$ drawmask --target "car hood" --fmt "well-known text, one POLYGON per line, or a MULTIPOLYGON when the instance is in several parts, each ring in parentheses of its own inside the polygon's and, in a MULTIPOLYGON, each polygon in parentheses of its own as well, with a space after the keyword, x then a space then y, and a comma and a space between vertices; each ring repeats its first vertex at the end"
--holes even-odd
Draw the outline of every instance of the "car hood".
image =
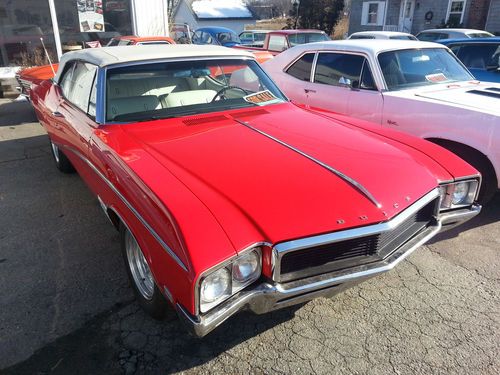
MULTIPOLYGON (((251 226, 262 235, 261 240, 273 243, 349 228, 381 222, 391 218, 437 186, 438 180, 452 178, 442 167, 419 151, 384 137, 309 112, 288 103, 247 110, 241 110, 189 118, 161 120, 122 127, 127 134, 141 144, 144 149, 188 187, 210 210, 237 249, 240 244, 248 244, 248 238, 244 238, 244 226, 251 226), (340 173, 355 181, 374 197, 379 206, 351 182, 342 177, 340 173)), ((156 175, 161 178, 161 169, 156 175)))
POLYGON ((482 82, 475 81, 471 82, 464 82, 449 84, 442 84, 432 88, 426 87, 414 89, 389 92, 385 95, 413 97, 416 97, 439 102, 446 105, 454 106, 483 112, 491 114, 500 115, 500 84, 488 82, 482 82))

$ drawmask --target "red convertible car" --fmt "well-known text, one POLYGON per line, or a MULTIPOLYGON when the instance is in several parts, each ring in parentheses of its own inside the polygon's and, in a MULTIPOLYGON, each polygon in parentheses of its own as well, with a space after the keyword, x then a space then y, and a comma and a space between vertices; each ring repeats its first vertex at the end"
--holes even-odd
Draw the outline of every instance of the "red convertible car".
POLYGON ((56 166, 63 172, 76 170, 93 191, 108 218, 120 233, 122 250, 132 286, 141 305, 154 317, 161 318, 170 304, 195 334, 202 337, 243 308, 261 314, 322 296, 330 296, 368 278, 392 269, 405 257, 445 227, 451 227, 476 215, 481 208, 475 203, 480 177, 477 171, 456 156, 434 144, 406 135, 381 129, 363 121, 310 112, 289 102, 251 55, 245 51, 212 46, 173 45, 89 49, 63 55, 55 78, 33 86, 30 96, 38 118, 48 133, 56 166))

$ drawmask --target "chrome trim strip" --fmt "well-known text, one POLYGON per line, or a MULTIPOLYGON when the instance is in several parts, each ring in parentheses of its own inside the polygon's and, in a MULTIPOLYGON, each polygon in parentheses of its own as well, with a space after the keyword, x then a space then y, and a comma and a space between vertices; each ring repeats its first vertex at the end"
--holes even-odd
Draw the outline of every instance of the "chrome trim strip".
POLYGON ((151 226, 147 222, 124 196, 120 192, 113 184, 113 183, 106 178, 97 167, 94 166, 90 160, 89 160, 77 150, 65 145, 58 145, 58 147, 63 148, 73 153, 83 161, 106 183, 127 207, 136 217, 150 233, 163 248, 173 259, 179 266, 187 272, 188 268, 165 242, 161 238, 151 226))
POLYGON ((273 281, 281 281, 281 261, 284 255, 290 252, 312 247, 319 246, 340 241, 372 235, 392 230, 398 226, 416 212, 435 199, 439 197, 439 189, 434 189, 407 208, 391 220, 378 224, 372 225, 330 233, 280 243, 274 246, 272 251, 276 253, 276 262, 273 275, 273 281))
POLYGON ((322 167, 336 175, 354 187, 359 191, 373 203, 376 207, 381 208, 382 206, 366 188, 358 182, 341 172, 326 164, 302 151, 271 135, 252 126, 247 122, 240 120, 235 117, 232 117, 234 121, 270 139, 295 152, 303 156, 322 167))

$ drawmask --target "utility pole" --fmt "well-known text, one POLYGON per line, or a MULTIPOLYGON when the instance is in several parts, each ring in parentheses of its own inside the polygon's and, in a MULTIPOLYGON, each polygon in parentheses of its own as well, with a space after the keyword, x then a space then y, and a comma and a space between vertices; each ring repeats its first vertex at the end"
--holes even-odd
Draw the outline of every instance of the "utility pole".
POLYGON ((53 29, 54 38, 57 54, 58 59, 59 61, 62 55, 62 50, 58 25, 57 16, 54 3, 54 0, 48 0, 51 18, 53 29))

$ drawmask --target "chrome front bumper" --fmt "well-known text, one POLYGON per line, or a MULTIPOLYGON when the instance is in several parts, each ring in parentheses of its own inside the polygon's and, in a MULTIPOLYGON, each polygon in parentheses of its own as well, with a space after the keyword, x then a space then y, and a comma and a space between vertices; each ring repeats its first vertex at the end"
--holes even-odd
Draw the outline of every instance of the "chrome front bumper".
POLYGON ((475 217, 480 211, 482 206, 474 205, 469 208, 444 213, 430 226, 407 242, 388 257, 382 261, 363 265, 295 281, 284 283, 265 281, 243 290, 207 313, 199 316, 193 316, 178 303, 175 307, 180 318, 195 336, 202 337, 206 335, 234 314, 245 309, 261 314, 282 308, 305 302, 318 297, 330 297, 359 283, 379 274, 389 271, 416 249, 442 230, 448 229, 475 217))

